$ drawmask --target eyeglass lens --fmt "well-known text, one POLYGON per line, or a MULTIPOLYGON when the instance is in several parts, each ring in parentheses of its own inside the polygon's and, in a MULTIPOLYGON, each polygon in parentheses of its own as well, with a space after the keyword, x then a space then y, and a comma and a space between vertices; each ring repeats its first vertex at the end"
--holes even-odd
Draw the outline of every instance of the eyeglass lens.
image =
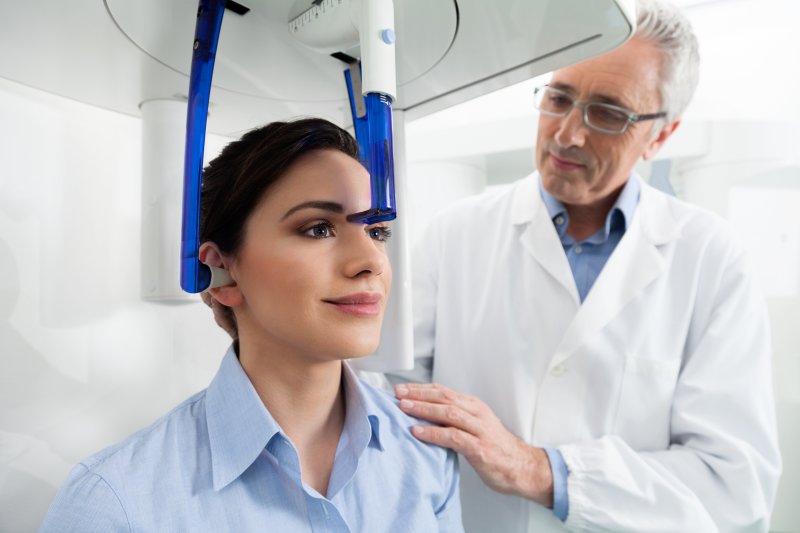
MULTIPOLYGON (((618 133, 624 131, 629 121, 629 114, 603 103, 589 103, 583 105, 584 110, 583 117, 588 126, 602 131, 618 133)), ((575 99, 567 93, 545 87, 536 92, 536 107, 543 112, 557 116, 565 116, 575 105, 575 99)))

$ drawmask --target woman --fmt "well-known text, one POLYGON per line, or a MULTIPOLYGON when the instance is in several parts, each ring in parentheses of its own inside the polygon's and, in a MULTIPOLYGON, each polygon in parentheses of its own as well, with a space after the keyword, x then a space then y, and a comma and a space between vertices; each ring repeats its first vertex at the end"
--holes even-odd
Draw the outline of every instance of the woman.
POLYGON ((204 170, 200 258, 206 264, 225 269, 234 283, 208 291, 225 308, 237 336, 211 385, 146 429, 82 462, 74 469, 49 510, 41 531, 277 531, 429 532, 461 530, 456 458, 450 451, 420 443, 407 430, 415 421, 400 412, 389 396, 359 381, 344 360, 369 354, 377 347, 384 309, 391 282, 391 268, 384 249, 389 227, 347 221, 347 215, 370 208, 369 176, 357 160, 357 145, 347 132, 322 119, 308 119, 262 126, 232 143, 204 170))

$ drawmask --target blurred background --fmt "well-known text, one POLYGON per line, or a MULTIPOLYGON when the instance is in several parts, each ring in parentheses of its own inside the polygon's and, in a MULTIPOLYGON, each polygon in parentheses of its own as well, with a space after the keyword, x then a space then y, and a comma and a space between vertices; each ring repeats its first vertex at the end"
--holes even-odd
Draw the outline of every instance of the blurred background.
MULTIPOLYGON (((167 304, 143 301, 142 242, 147 205, 142 176, 148 162, 143 132, 147 125, 142 116, 103 109, 10 80, 0 68, 0 532, 34 531, 61 483, 74 463, 146 425, 210 382, 228 345, 228 337, 214 325, 209 311, 195 296, 167 304)), ((772 523, 773 532, 800 532, 800 275, 800 44, 800 4, 791 0, 685 0, 681 3, 699 35, 702 60, 700 86, 681 127, 654 161, 639 165, 640 174, 660 189, 726 216, 752 254, 768 302, 773 327, 775 392, 784 469, 772 523)), ((412 243, 423 236, 429 217, 454 200, 522 177, 534 170, 533 150, 537 120, 532 103, 533 88, 547 80, 547 74, 407 122, 408 189, 405 209, 412 243)), ((207 136, 206 161, 242 131, 207 136)), ((12 45, 0 38, 0 63, 18 56, 12 45)), ((14 20, 3 14, 0 33, 14 20)), ((179 229, 179 206, 170 224, 179 229)), ((155 109, 156 116, 169 117, 169 111, 155 109)), ((4 14, 11 2, 0 2, 4 14)))

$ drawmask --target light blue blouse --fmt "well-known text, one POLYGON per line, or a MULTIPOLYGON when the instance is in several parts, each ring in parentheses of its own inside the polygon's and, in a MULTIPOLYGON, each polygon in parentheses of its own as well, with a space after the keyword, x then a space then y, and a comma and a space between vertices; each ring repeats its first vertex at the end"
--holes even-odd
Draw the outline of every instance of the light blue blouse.
POLYGON ((326 496, 301 481, 299 457, 296 449, 267 410, 240 365, 233 349, 229 349, 214 380, 207 389, 193 396, 151 426, 76 465, 48 511, 41 532, 103 532, 220 531, 329 532, 462 532, 456 454, 418 441, 408 429, 417 422, 400 411, 393 396, 360 381, 346 363, 342 366, 347 414, 326 496))

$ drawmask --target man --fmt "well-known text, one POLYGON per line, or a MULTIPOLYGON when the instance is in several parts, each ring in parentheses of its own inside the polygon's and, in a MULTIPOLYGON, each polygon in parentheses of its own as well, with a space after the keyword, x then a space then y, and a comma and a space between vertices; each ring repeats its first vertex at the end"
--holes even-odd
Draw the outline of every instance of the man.
POLYGON ((638 1, 638 31, 628 43, 607 54, 555 72, 549 85, 536 91, 540 114, 536 153, 538 172, 508 187, 464 201, 438 216, 415 256, 414 307, 417 357, 433 357, 433 380, 441 385, 398 384, 395 391, 405 412, 440 424, 412 428, 419 439, 453 449, 462 454, 462 492, 465 526, 471 532, 620 531, 704 532, 709 531, 766 531, 780 470, 772 395, 767 312, 743 252, 719 218, 652 189, 631 172, 639 158, 651 159, 676 129, 697 83, 698 45, 687 20, 669 3, 638 1))

